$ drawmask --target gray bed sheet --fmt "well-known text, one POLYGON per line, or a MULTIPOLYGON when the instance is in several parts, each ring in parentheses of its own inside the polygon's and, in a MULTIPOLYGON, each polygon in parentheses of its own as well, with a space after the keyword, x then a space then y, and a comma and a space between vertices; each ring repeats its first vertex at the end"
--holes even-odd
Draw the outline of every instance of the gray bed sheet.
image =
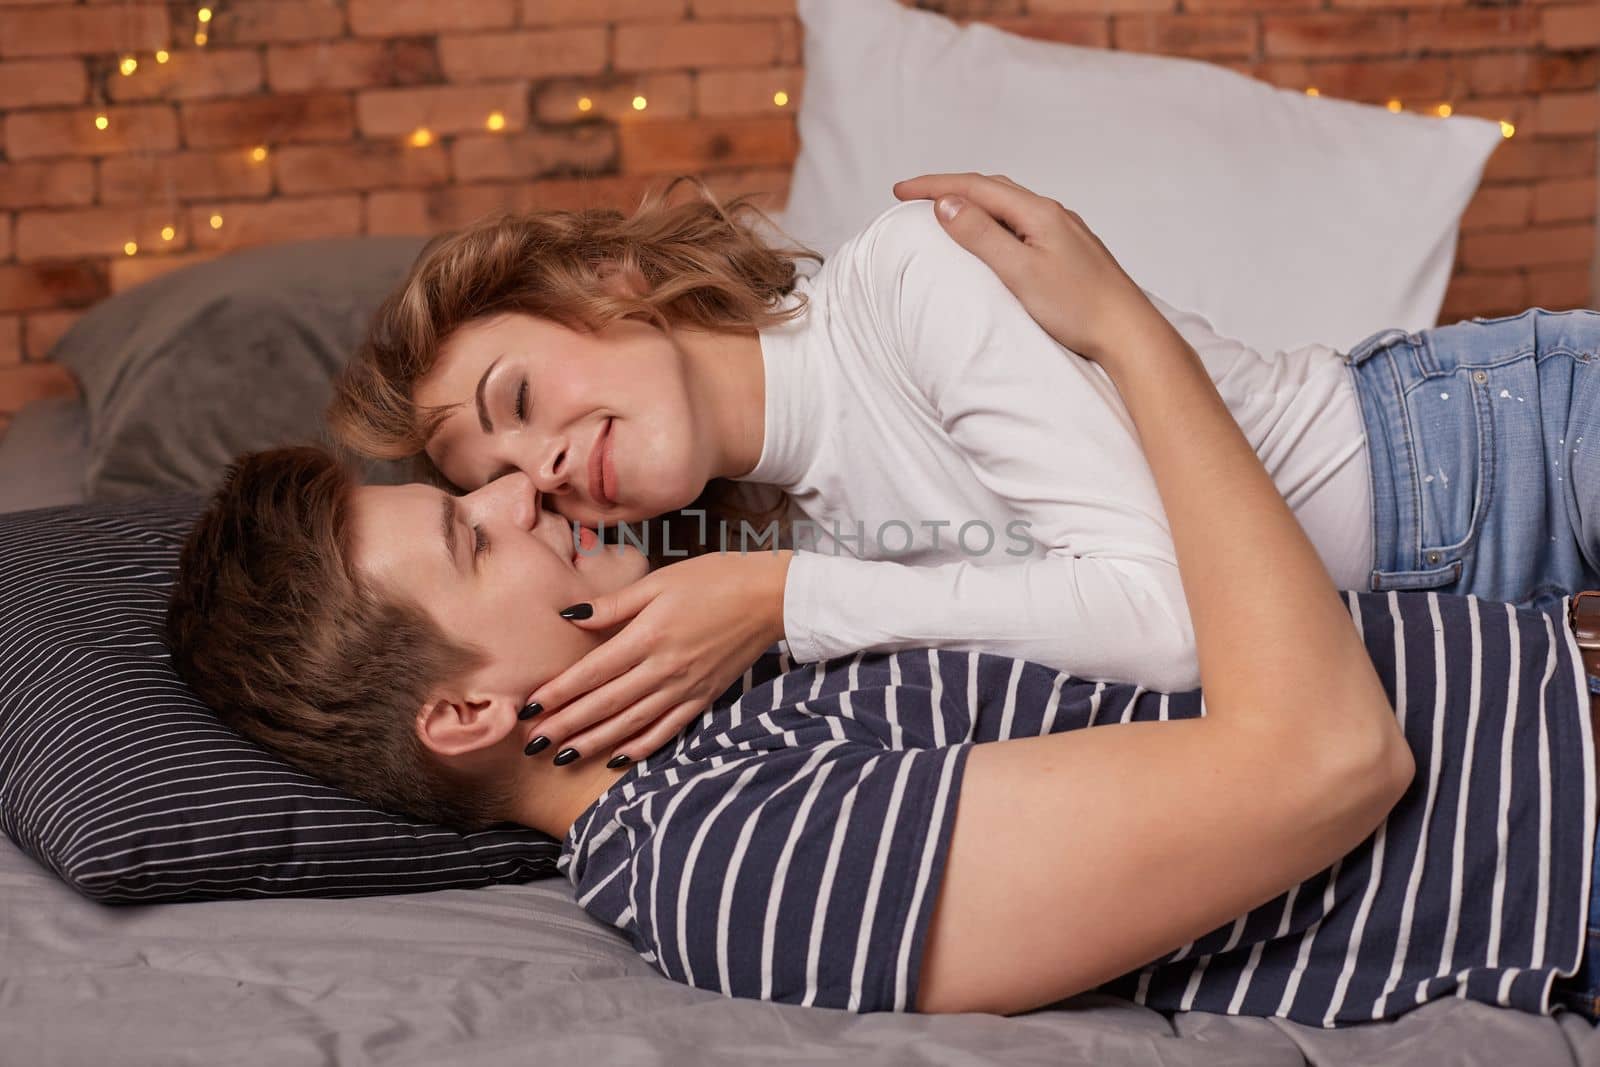
POLYGON ((754 1063, 939 1064, 1163 1065, 1173 1067, 1327 1064, 1492 1064, 1503 1067, 1600 1063, 1597 1031, 1571 1012, 1545 1018, 1453 999, 1432 1003, 1391 1022, 1338 1030, 1195 1012, 1167 1016, 1114 998, 1088 995, 1019 1017, 870 1015, 732 999, 680 985, 656 974, 617 934, 580 911, 565 880, 357 899, 264 899, 110 908, 84 899, 0 836, 0 1062, 10 1067, 418 1064, 504 1067, 508 1064, 647 1064, 746 1067, 754 1063))

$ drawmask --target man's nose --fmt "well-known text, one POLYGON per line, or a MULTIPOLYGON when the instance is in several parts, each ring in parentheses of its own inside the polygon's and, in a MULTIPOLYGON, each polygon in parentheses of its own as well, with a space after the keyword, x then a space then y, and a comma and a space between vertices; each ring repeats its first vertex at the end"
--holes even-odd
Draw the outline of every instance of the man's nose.
POLYGON ((513 471, 494 480, 472 494, 474 507, 487 517, 491 515, 525 530, 531 528, 537 521, 540 506, 539 493, 532 479, 523 471, 513 471))

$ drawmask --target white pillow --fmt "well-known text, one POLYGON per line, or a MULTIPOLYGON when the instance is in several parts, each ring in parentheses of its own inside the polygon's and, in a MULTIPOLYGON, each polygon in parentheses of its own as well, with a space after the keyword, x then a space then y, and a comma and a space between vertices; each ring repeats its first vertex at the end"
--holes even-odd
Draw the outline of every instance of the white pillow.
POLYGON ((798 124, 801 143, 786 207, 775 218, 796 238, 827 255, 895 202, 893 183, 927 172, 963 171, 1002 174, 1077 211, 1137 283, 1180 308, 1200 312, 1220 332, 1266 352, 1317 342, 1345 350, 1381 328, 1420 329, 1435 325, 1454 260, 1458 222, 1501 135, 1498 122, 1472 117, 1436 118, 1284 90, 1200 61, 1044 43, 975 23, 967 26, 887 0, 798 0, 805 36, 805 86, 798 124))

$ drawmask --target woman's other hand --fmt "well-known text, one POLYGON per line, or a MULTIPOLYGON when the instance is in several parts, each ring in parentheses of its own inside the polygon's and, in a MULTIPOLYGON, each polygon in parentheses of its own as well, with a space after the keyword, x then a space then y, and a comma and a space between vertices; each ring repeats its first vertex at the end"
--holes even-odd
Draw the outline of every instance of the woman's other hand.
POLYGON ((595 631, 623 628, 556 677, 541 685, 529 698, 545 709, 530 736, 546 736, 548 752, 558 756, 570 748, 579 754, 562 762, 589 757, 643 759, 675 736, 718 697, 767 649, 783 636, 783 592, 791 550, 744 553, 721 552, 695 557, 661 568, 617 592, 589 601, 592 614, 571 619, 572 625, 595 631))
POLYGON ((893 191, 900 200, 933 199, 940 223, 955 241, 983 260, 1018 298, 1030 315, 1059 343, 1086 358, 1102 362, 1121 334, 1129 318, 1158 312, 1101 241, 1075 212, 1002 176, 971 173, 926 174, 894 184, 893 191))

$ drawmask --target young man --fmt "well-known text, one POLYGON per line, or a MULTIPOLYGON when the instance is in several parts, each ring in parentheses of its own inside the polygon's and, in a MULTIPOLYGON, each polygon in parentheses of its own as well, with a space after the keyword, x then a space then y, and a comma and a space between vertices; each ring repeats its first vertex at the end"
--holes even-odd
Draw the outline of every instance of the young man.
MULTIPOLYGON (((1282 731, 1242 719, 1238 701, 1267 699, 1307 710, 1346 698, 1349 690, 1282 687, 1236 671, 1206 694, 1167 695, 1083 682, 1025 661, 940 650, 854 657, 790 671, 781 649, 764 655, 674 742, 632 767, 553 759, 535 744, 541 716, 524 714, 524 697, 609 635, 572 626, 558 612, 641 577, 646 563, 628 547, 583 551, 519 473, 458 498, 426 486, 361 486, 329 455, 304 448, 247 456, 231 472, 186 548, 169 621, 178 669, 227 721, 306 770, 378 805, 466 828, 511 819, 556 835, 579 902, 671 978, 727 994, 854 1010, 1024 1011, 1094 987, 1158 1008, 1273 1015, 1325 1025, 1392 1016, 1445 994, 1545 1012, 1554 979, 1575 972, 1584 942, 1595 797, 1581 671, 1565 634, 1544 615, 1466 598, 1366 594, 1346 602, 1365 644, 1333 676, 1367 671, 1390 697, 1408 750, 1402 760, 1353 716, 1334 734, 1300 714, 1282 731)), ((1229 641, 1263 678, 1318 677, 1342 651, 1200 611, 1203 642, 1229 641)))

